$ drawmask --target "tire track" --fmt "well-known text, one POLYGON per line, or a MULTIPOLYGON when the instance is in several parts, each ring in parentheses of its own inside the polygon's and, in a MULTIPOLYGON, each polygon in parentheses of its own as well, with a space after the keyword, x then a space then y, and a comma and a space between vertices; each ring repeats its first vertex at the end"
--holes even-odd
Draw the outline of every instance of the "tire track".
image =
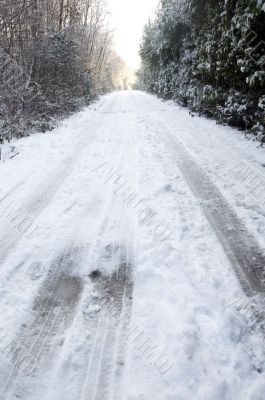
MULTIPOLYGON (((31 199, 26 200, 20 207, 28 213, 32 219, 33 222, 48 205, 52 200, 63 183, 72 173, 75 165, 79 162, 81 157, 91 140, 96 139, 96 134, 100 128, 105 124, 106 116, 102 116, 97 124, 92 135, 83 135, 71 152, 57 168, 55 172, 50 176, 49 176, 42 181, 37 190, 38 193, 31 199)), ((2 264, 10 252, 23 237, 25 233, 11 227, 6 227, 0 238, 1 242, 0 259, 0 263, 2 264)), ((112 109, 115 99, 113 99, 108 106, 107 109, 112 109)), ((4 199, 6 199, 5 195, 4 199)))
MULTIPOLYGON (((86 384, 83 391, 84 398, 102 400, 111 397, 116 399, 116 394, 119 390, 119 383, 124 369, 126 341, 125 333, 128 322, 120 317, 125 314, 130 318, 132 305, 133 289, 134 254, 134 233, 125 205, 120 206, 116 200, 113 188, 107 190, 103 214, 95 231, 96 239, 90 250, 91 259, 87 260, 95 267, 102 266, 102 273, 99 280, 91 278, 100 295, 99 300, 101 311, 98 315, 90 316, 85 323, 90 331, 94 332, 96 336, 88 353, 91 357, 83 363, 86 370, 86 384), (111 235, 114 226, 114 237, 111 235)), ((37 386, 49 383, 49 372, 54 363, 55 356, 60 354, 62 344, 58 344, 58 339, 69 332, 67 330, 73 323, 85 284, 78 275, 79 260, 83 255, 83 248, 79 248, 77 239, 78 226, 76 230, 68 242, 68 246, 62 255, 57 256, 52 264, 48 265, 49 271, 33 304, 33 308, 27 321, 27 325, 21 328, 15 338, 14 345, 11 350, 13 361, 22 356, 26 359, 24 368, 29 373, 22 375, 15 364, 11 370, 4 371, 0 379, 4 383, 0 392, 0 399, 7 400, 36 398, 36 393, 40 393, 37 386), (27 350, 22 355, 17 353, 20 348, 27 350)), ((129 132, 124 132, 121 149, 117 162, 116 170, 120 170, 125 163, 125 178, 129 168, 134 171, 133 161, 134 157, 129 138, 129 132)), ((61 169, 49 184, 51 191, 45 199, 29 201, 36 214, 42 210, 49 198, 53 199, 55 183, 61 185, 61 169)), ((83 219, 77 217, 77 224, 83 219)), ((62 172, 68 176, 67 171, 62 172)), ((46 390, 44 386, 43 395, 46 390)))
MULTIPOLYGON (((74 274, 74 270, 78 268, 78 259, 83 250, 78 248, 73 239, 69 241, 69 247, 66 251, 64 256, 59 257, 50 267, 50 271, 46 279, 34 304, 34 312, 37 316, 22 339, 23 347, 29 347, 30 358, 35 357, 38 368, 32 375, 21 384, 19 378, 17 384, 16 381, 18 377, 17 371, 13 371, 9 379, 9 383, 4 393, 4 398, 6 398, 6 393, 15 392, 23 396, 27 389, 33 388, 37 381, 43 382, 43 377, 39 374, 46 375, 45 366, 48 362, 53 365, 54 354, 60 351, 58 347, 55 347, 55 341, 58 335, 62 334, 73 321, 78 302, 83 290, 83 282, 74 274), (69 293, 69 290, 74 293, 72 299, 76 300, 65 305, 65 292, 69 293), (68 315, 68 324, 65 320, 68 315), (37 333, 38 338, 35 337, 37 333)), ((96 254, 100 245, 98 242, 104 233, 103 227, 106 223, 107 215, 112 214, 113 200, 114 194, 110 189, 106 202, 103 217, 98 228, 98 239, 92 251, 96 254)), ((118 168, 122 160, 124 153, 124 146, 126 141, 124 137, 117 168, 118 168)), ((78 231, 77 227, 73 238, 77 236, 78 231)), ((77 224, 83 219, 77 217, 77 224)), ((83 213, 83 217, 88 213, 87 209, 83 213)), ((115 250, 113 245, 112 251, 114 254, 115 250)), ((106 146, 110 146, 107 142, 106 146)), ((82 223, 80 228, 82 231, 82 223)))
POLYGON ((25 330, 26 324, 19 332, 13 342, 15 344, 11 348, 13 365, 6 379, 5 387, 1 391, 1 399, 8 399, 12 396, 16 397, 20 397, 20 392, 25 392, 32 379, 37 380, 39 376, 50 361, 56 346, 55 342, 57 337, 64 332, 66 328, 70 325, 74 317, 75 310, 83 289, 83 284, 79 277, 75 273, 78 269, 78 263, 81 250, 70 243, 64 254, 58 257, 51 265, 50 273, 45 280, 34 302, 33 309, 31 317, 32 321, 25 330), (18 368, 16 360, 26 360, 23 366, 24 372, 18 368))
POLYGON ((248 297, 256 295, 258 293, 264 293, 265 287, 265 257, 256 240, 248 231, 245 225, 223 196, 219 190, 192 157, 181 142, 176 137, 174 133, 167 124, 163 121, 153 117, 153 122, 155 121, 154 129, 158 129, 161 136, 165 138, 167 144, 172 152, 172 148, 177 157, 178 166, 183 175, 196 197, 200 199, 203 203, 203 211, 211 225, 234 269, 243 290, 248 297))
POLYGON ((121 243, 124 232, 128 225, 124 223, 124 218, 122 217, 113 249, 110 262, 112 263, 117 262, 114 272, 110 276, 106 275, 101 276, 94 281, 99 294, 99 298, 98 303, 101 307, 101 311, 97 317, 97 326, 93 345, 87 371, 86 381, 81 399, 102 400, 108 398, 110 387, 113 380, 113 374, 117 367, 116 360, 117 356, 122 357, 119 350, 115 351, 117 346, 120 345, 122 339, 120 329, 123 322, 123 315, 130 315, 130 306, 132 301, 133 285, 133 266, 129 258, 130 257, 129 242, 132 238, 128 238, 125 246, 115 244, 121 243))
MULTIPOLYGON (((21 329, 13 341, 16 345, 11 347, 13 366, 6 378, 0 377, 5 383, 0 392, 0 398, 7 399, 14 395, 21 396, 27 392, 27 388, 33 386, 37 380, 40 373, 43 372, 47 363, 52 361, 56 347, 55 342, 57 337, 64 332, 73 320, 76 308, 83 290, 83 283, 79 277, 73 273, 78 270, 78 262, 82 253, 82 249, 75 245, 75 238, 79 228, 77 226, 76 231, 73 235, 63 255, 59 256, 55 260, 49 267, 49 271, 34 302, 33 309, 31 315, 32 321, 27 329, 21 329), (28 364, 26 367, 30 370, 28 374, 21 379, 21 374, 17 367, 15 360, 22 357, 26 358, 28 364), (22 349, 24 354, 18 354, 18 350, 22 349)), ((82 217, 77 218, 77 225, 82 217)), ((54 182, 49 186, 53 187, 54 182)), ((112 108, 113 101, 110 106, 112 108)), ((104 124, 102 120, 100 124, 104 124)))
MULTIPOLYGON (((85 384, 82 392, 81 399, 101 400, 114 398, 113 388, 116 384, 117 379, 121 378, 123 366, 125 362, 124 357, 124 351, 126 339, 124 333, 130 320, 133 292, 133 274, 134 266, 131 246, 133 242, 133 232, 130 228, 129 221, 126 221, 126 206, 123 204, 120 214, 120 220, 116 227, 115 239, 111 246, 110 264, 115 266, 114 271, 110 276, 106 275, 96 275, 96 279, 92 276, 100 296, 98 302, 101 306, 101 310, 96 319, 95 338, 91 351, 86 375, 85 384), (124 314, 128 320, 124 322, 124 314)), ((126 141, 126 145, 123 150, 123 160, 127 154, 126 167, 133 163, 128 157, 129 151, 129 142, 127 136, 126 141)), ((103 229, 108 230, 110 223, 109 219, 103 229)), ((95 323, 95 317, 92 317, 90 323, 95 323)), ((100 258, 96 264, 100 266, 100 258)), ((97 246, 97 254, 100 249, 97 246)), ((106 254, 106 249, 109 245, 104 249, 106 254)))

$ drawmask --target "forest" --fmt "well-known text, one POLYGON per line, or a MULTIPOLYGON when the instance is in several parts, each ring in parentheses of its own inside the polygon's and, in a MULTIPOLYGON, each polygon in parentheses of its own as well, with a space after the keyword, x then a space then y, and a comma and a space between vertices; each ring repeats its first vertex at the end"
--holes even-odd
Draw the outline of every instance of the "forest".
POLYGON ((194 112, 214 118, 221 124, 227 124, 255 135, 263 144, 265 140, 265 4, 263 0, 162 0, 157 10, 155 17, 151 19, 145 27, 140 50, 142 65, 138 75, 140 88, 160 96, 165 99, 172 99, 194 112))
POLYGON ((124 63, 113 49, 112 39, 113 35, 108 25, 108 13, 104 0, 0 0, 0 56, 1 60, 0 75, 1 92, 0 101, 0 128, 1 134, 0 141, 9 140, 23 136, 34 130, 44 132, 52 129, 58 118, 63 117, 89 103, 98 95, 119 87, 119 74, 124 68, 124 63))

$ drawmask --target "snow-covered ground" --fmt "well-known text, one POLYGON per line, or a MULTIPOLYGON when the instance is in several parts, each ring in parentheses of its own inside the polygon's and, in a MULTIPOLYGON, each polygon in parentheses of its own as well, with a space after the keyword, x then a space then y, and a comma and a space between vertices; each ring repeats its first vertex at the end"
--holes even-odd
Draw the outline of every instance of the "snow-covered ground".
POLYGON ((65 121, 52 133, 34 135, 2 147, 5 161, 0 163, 1 272, 0 289, 0 398, 7 400, 21 399, 26 400, 126 400, 218 400, 224 399, 263 400, 265 389, 265 354, 262 324, 263 284, 261 270, 248 288, 248 271, 241 268, 247 258, 233 252, 250 237, 253 242, 251 257, 260 261, 264 253, 265 205, 262 187, 265 181, 264 150, 233 129, 216 125, 214 121, 190 116, 187 110, 144 93, 131 91, 114 93, 103 97, 96 103, 65 121), (211 212, 215 197, 223 209, 240 218, 240 232, 226 220, 220 226, 220 215, 211 212), (230 248, 228 244, 236 238, 239 242, 230 248), (202 183, 193 181, 202 177, 202 183))

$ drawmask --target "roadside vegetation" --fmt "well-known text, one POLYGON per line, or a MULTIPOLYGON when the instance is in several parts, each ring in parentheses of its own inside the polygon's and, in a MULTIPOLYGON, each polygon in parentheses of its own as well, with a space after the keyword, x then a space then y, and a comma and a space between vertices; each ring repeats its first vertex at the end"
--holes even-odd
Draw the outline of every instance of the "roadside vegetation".
POLYGON ((265 138, 265 7, 263 0, 162 0, 158 8, 155 18, 148 23, 143 36, 140 53, 142 61, 142 66, 138 74, 140 88, 156 94, 165 99, 173 99, 195 112, 214 118, 220 123, 224 123, 252 133, 264 144, 265 138))
POLYGON ((112 41, 112 33, 108 26, 108 13, 103 0, 2 0, 0 6, 0 121, 1 141, 17 138, 36 130, 44 132, 52 129, 58 118, 63 117, 89 103, 98 95, 119 87, 120 78, 119 73, 125 69, 124 63, 113 50, 112 41))

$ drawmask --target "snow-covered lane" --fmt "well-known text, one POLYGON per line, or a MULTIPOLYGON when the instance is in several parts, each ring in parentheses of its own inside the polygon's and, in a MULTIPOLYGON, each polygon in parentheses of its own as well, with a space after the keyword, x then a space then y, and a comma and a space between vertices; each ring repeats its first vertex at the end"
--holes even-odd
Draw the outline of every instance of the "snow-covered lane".
MULTIPOLYGON (((55 133, 33 136, 14 143, 21 154, 0 166, 2 227, 0 234, 4 244, 1 250, 0 308, 1 312, 0 369, 1 399, 50 400, 59 399, 124 400, 235 399, 262 400, 265 387, 264 343, 249 301, 242 290, 230 261, 205 215, 202 202, 193 193, 176 161, 177 155, 174 146, 170 146, 158 120, 170 127, 229 202, 236 211, 232 178, 229 187, 225 186, 225 174, 218 174, 217 164, 224 165, 224 157, 216 151, 213 158, 214 141, 208 143, 202 133, 195 134, 198 123, 213 130, 213 121, 191 118, 186 111, 141 92, 120 92, 103 97, 99 102, 62 123, 55 133), (28 230, 22 229, 20 216, 30 216, 33 225, 28 230), (196 155, 196 151, 203 154, 202 160, 196 155)), ((245 208, 239 215, 260 244, 262 251, 261 220, 251 220, 251 210, 245 208)), ((245 156, 244 141, 234 133, 232 143, 239 149, 237 156, 245 156)), ((214 127, 217 140, 222 140, 226 128, 214 127)), ((261 150, 252 147, 252 161, 258 163, 261 150)), ((221 141, 229 154, 229 140, 221 141)))

